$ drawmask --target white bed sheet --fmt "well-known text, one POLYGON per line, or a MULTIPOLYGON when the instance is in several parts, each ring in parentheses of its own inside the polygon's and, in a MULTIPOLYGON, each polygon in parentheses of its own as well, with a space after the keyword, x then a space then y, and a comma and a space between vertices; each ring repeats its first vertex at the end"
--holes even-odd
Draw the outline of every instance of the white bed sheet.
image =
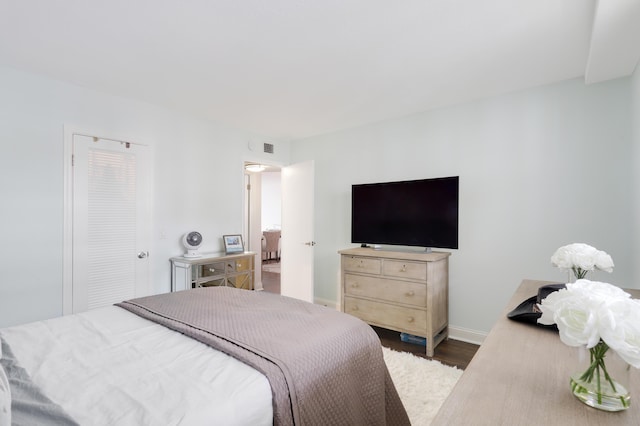
POLYGON ((231 425, 271 425, 273 416, 271 390, 266 376, 233 358, 172 330, 139 317, 119 307, 109 306, 84 313, 2 329, 0 335, 9 344, 20 364, 49 398, 63 407, 65 411, 82 425, 112 424, 125 425, 200 425, 208 424, 231 425))

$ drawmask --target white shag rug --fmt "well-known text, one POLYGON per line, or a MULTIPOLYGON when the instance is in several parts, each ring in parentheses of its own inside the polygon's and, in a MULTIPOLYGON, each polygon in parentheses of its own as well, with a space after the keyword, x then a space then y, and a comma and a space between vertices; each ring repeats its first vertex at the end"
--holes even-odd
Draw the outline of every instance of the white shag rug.
POLYGON ((425 426, 430 424, 432 420, 462 374, 462 370, 442 364, 438 361, 424 359, 405 352, 399 352, 383 347, 384 359, 392 379, 410 419, 412 426, 425 426))

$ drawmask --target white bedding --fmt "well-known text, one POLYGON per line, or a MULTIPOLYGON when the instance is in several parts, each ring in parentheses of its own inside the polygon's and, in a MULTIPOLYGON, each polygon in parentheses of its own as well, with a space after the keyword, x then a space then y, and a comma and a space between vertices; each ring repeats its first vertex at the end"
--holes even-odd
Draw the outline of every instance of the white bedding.
POLYGON ((21 366, 27 370, 35 384, 42 388, 45 394, 82 425, 105 424, 132 425, 196 425, 209 424, 232 425, 272 425, 272 403, 270 386, 265 376, 247 365, 181 334, 149 321, 118 307, 111 306, 79 314, 2 329, 0 335, 10 346, 21 366))

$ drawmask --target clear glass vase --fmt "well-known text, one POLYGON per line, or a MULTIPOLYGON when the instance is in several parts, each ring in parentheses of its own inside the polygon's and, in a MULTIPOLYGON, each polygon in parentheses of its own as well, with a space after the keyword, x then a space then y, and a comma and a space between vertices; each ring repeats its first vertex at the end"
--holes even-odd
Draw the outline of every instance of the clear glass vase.
POLYGON ((580 367, 575 374, 571 375, 570 383, 573 394, 582 402, 597 409, 608 411, 619 411, 630 408, 631 398, 629 391, 629 381, 630 367, 616 352, 601 341, 593 349, 579 348, 578 358, 580 367))

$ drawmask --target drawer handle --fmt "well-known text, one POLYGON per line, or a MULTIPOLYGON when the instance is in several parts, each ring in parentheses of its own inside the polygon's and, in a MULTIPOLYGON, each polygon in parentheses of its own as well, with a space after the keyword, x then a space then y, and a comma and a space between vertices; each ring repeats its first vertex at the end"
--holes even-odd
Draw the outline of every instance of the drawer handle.
POLYGON ((353 310, 352 308, 353 311, 358 311, 358 306, 353 306, 353 310))
POLYGON ((213 272, 211 273, 215 272, 215 268, 208 268, 209 272, 213 272))
POLYGON ((410 291, 405 294, 410 297, 414 296, 414 291, 410 291))
POLYGON ((414 318, 412 317, 408 317, 408 319, 407 319, 409 323, 410 323, 414 322, 414 318))
POLYGON ((351 287, 354 288, 358 288, 359 286, 359 284, 357 283, 352 283, 351 287))
POLYGON ((406 272, 407 270, 407 269, 406 265, 403 265, 400 272, 406 272))

